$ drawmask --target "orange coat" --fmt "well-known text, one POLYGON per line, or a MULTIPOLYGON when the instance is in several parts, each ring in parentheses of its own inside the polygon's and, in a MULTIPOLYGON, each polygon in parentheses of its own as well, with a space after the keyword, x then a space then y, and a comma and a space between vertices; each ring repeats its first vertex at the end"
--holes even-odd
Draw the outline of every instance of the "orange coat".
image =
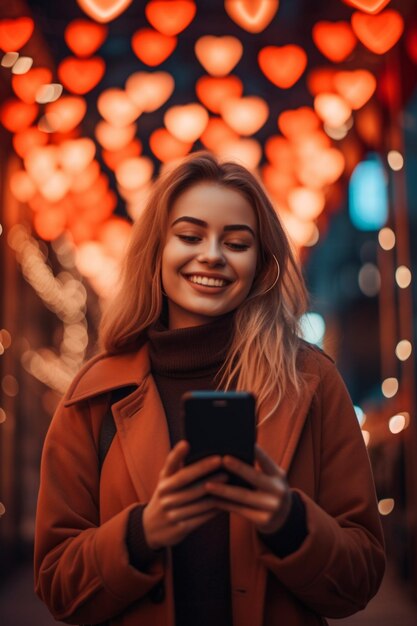
MULTIPOLYGON (((174 626, 173 588, 170 549, 144 573, 129 565, 125 536, 129 513, 138 502, 147 503, 156 485, 159 473, 170 447, 166 418, 150 369, 147 346, 138 352, 115 356, 100 355, 89 362, 76 377, 53 418, 44 446, 35 536, 35 570, 36 590, 56 619, 77 624, 93 624, 107 620, 119 626, 174 626), (100 481, 98 470, 98 439, 111 388, 137 384, 137 389, 117 403, 113 410, 117 431, 104 463, 100 481)), ((343 617, 362 609, 378 589, 384 570, 383 540, 368 456, 351 402, 341 379, 332 361, 315 349, 306 348, 300 363, 307 381, 307 389, 298 402, 289 396, 276 413, 258 427, 258 442, 276 462, 287 471, 290 486, 299 493, 306 507, 308 535, 297 552, 283 558, 277 557, 263 544, 251 523, 233 514, 230 518, 230 554, 233 618, 233 626, 307 626, 327 623, 322 616, 343 617)))

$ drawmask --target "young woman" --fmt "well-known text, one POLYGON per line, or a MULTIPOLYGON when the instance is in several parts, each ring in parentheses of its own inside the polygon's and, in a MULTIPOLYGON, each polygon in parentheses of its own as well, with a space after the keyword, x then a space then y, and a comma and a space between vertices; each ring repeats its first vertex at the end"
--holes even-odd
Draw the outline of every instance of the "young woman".
POLYGON ((384 571, 383 541, 368 457, 350 398, 330 357, 300 339, 297 322, 306 309, 305 289, 284 232, 269 200, 255 177, 236 163, 220 163, 208 153, 197 153, 158 180, 142 218, 135 224, 118 294, 101 323, 102 353, 90 361, 76 377, 52 420, 43 455, 35 541, 35 588, 57 619, 71 623, 134 626, 302 626, 325 624, 324 616, 343 617, 363 608, 377 590, 384 571), (185 390, 216 389, 250 390, 257 398, 257 440, 255 468, 230 457, 212 456, 185 467, 188 443, 181 439, 180 400, 185 390), (116 431, 100 470, 98 462, 103 420, 117 388, 123 391, 112 407, 116 431), (226 469, 250 482, 252 489, 227 484, 226 469))

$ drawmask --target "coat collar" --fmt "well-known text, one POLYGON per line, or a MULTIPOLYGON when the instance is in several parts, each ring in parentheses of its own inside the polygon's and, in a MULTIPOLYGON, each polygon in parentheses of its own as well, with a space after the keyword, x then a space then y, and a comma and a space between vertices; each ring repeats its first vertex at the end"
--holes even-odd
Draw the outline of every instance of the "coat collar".
POLYGON ((148 375, 150 371, 150 365, 148 348, 145 344, 141 349, 135 352, 125 353, 116 355, 100 354, 87 362, 74 379, 66 394, 65 407, 76 403, 124 386, 140 386, 142 382, 148 375))

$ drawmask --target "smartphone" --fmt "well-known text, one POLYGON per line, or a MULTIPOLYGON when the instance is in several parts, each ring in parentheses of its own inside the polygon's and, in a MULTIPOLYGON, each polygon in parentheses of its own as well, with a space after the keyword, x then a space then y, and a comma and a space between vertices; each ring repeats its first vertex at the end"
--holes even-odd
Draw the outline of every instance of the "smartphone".
MULTIPOLYGON (((254 452, 256 427, 255 412, 255 398, 251 393, 231 391, 195 391, 186 393, 182 396, 183 436, 190 444, 190 451, 186 459, 186 465, 195 462, 207 456, 216 455, 231 455, 240 459, 249 465, 254 465, 254 452)), ((229 484, 249 486, 246 482, 235 475, 230 474, 229 484)))

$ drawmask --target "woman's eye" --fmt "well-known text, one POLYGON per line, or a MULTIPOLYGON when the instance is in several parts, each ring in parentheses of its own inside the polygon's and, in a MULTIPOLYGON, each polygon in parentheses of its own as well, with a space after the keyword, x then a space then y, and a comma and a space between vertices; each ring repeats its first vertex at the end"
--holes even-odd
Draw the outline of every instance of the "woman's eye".
POLYGON ((190 244, 194 243, 198 243, 200 241, 200 237, 192 235, 189 235, 179 234, 177 235, 180 240, 190 244))
POLYGON ((248 249, 249 248, 249 244, 231 242, 227 242, 226 245, 231 249, 235 251, 244 251, 248 249))

